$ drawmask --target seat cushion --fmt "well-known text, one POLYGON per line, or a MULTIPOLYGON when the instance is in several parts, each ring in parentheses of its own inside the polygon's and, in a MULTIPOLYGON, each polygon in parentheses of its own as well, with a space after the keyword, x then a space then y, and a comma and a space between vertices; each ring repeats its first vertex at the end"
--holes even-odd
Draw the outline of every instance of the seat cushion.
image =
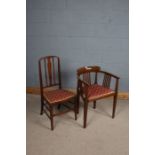
POLYGON ((53 90, 45 91, 44 94, 44 98, 51 104, 65 101, 70 99, 74 97, 76 95, 74 93, 66 90, 59 89, 57 90, 53 90))
POLYGON ((88 100, 90 101, 99 99, 106 96, 114 94, 114 91, 112 89, 104 87, 100 85, 95 84, 88 87, 88 100))

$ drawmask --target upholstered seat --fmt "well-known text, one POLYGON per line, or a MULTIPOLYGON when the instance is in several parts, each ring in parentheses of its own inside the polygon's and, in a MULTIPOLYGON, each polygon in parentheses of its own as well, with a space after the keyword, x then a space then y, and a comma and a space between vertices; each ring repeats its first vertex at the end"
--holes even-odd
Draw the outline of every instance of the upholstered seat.
POLYGON ((45 91, 44 94, 44 98, 51 104, 57 103, 62 101, 63 103, 65 100, 72 99, 70 98, 75 97, 75 94, 72 92, 66 90, 58 89, 59 90, 55 90, 45 91))
POLYGON ((88 96, 88 101, 96 100, 109 95, 113 94, 114 92, 112 89, 101 86, 103 85, 93 84, 95 85, 90 85, 88 88, 88 94, 87 98, 88 96))

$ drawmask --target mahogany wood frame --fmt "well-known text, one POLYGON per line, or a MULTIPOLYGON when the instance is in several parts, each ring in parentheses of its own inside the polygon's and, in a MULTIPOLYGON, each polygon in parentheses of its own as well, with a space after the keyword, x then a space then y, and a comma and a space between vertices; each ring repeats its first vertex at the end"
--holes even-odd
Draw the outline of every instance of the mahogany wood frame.
POLYGON ((111 78, 113 77, 115 80, 115 88, 113 93, 109 94, 106 95, 102 97, 91 101, 93 101, 93 107, 95 110, 96 106, 96 101, 100 99, 108 97, 113 96, 113 103, 112 114, 112 118, 116 117, 115 116, 115 113, 117 101, 118 91, 119 79, 121 79, 117 76, 105 71, 102 71, 100 67, 98 66, 89 66, 87 67, 82 67, 77 70, 77 107, 78 105, 77 110, 78 114, 79 113, 79 109, 80 97, 83 99, 84 103, 84 116, 83 127, 86 128, 87 120, 88 103, 90 102, 90 100, 88 101, 88 94, 87 90, 90 85, 91 85, 90 78, 90 73, 95 73, 95 79, 94 84, 97 84, 98 82, 98 73, 104 74, 104 77, 102 85, 105 87, 110 88, 111 78), (83 79, 80 78, 81 74, 83 77, 83 79), (86 90, 85 92, 83 91, 84 89, 86 90))
POLYGON ((68 112, 72 110, 75 114, 75 120, 77 120, 77 97, 76 95, 73 97, 63 101, 50 104, 46 98, 44 96, 44 91, 46 88, 50 88, 54 86, 58 86, 58 89, 62 89, 61 80, 60 60, 60 58, 56 56, 47 56, 39 59, 38 63, 39 73, 40 86, 41 104, 41 108, 40 112, 41 116, 44 112, 47 115, 51 122, 51 130, 55 129, 54 128, 53 118, 58 115, 60 115, 68 112), (58 107, 58 109, 60 109, 60 105, 63 105, 69 109, 63 112, 55 113, 54 114, 54 109, 53 111, 55 105, 59 106, 58 107), (69 106, 62 104, 68 102, 72 103, 71 100, 75 101, 74 102, 74 106, 75 107, 71 108, 69 106), (43 73, 43 68, 44 70, 44 76, 43 73), (56 76, 57 73, 57 78, 56 76), (44 77, 45 79, 42 78, 44 77), (57 68, 57 72, 56 70, 57 68))

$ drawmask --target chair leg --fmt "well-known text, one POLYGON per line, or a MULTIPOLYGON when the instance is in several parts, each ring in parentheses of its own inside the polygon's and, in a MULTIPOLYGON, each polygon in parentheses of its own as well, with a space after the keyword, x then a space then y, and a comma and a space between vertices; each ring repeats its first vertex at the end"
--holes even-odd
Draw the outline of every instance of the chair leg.
POLYGON ((51 130, 54 130, 53 119, 53 106, 51 104, 50 109, 50 116, 51 126, 51 130))
POLYGON ((115 116, 116 107, 117 101, 117 95, 115 95, 113 101, 113 105, 112 118, 116 117, 115 116))
POLYGON ((87 117, 88 105, 88 101, 85 101, 84 104, 84 121, 83 128, 86 128, 87 121, 87 117))
POLYGON ((75 116, 75 120, 77 120, 77 97, 75 97, 74 102, 74 110, 75 116))
POLYGON ((43 114, 44 104, 43 98, 41 98, 41 106, 40 115, 42 115, 43 114))
POLYGON ((58 104, 57 109, 60 110, 61 104, 58 104))
POLYGON ((79 104, 80 99, 80 95, 77 94, 77 115, 79 112, 79 106, 80 102, 79 104))
POLYGON ((94 101, 93 104, 93 108, 96 109, 96 101, 94 101))

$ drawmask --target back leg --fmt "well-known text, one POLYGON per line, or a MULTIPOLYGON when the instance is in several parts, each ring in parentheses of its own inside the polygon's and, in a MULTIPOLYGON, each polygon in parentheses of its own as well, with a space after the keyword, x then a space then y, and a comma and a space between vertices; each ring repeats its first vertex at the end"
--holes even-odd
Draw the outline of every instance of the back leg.
POLYGON ((93 108, 96 109, 96 101, 94 101, 93 104, 93 108))
POLYGON ((43 98, 41 96, 41 106, 40 115, 42 115, 43 114, 44 104, 43 98))

